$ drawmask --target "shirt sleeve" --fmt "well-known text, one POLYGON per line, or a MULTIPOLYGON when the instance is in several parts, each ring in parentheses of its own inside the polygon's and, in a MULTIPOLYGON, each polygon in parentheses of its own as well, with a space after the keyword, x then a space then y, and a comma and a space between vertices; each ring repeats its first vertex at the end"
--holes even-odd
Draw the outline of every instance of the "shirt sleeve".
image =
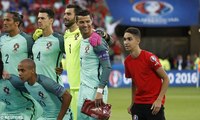
POLYGON ((127 62, 126 59, 124 63, 125 71, 125 77, 127 78, 131 78, 131 75, 128 68, 127 62))
POLYGON ((100 62, 100 64, 102 68, 102 73, 100 77, 100 82, 99 87, 105 87, 108 83, 109 77, 111 70, 111 65, 109 56, 109 52, 108 49, 109 49, 108 45, 104 39, 102 39, 102 43, 99 45, 94 47, 94 51, 98 58, 100 62))
POLYGON ((159 67, 163 67, 162 66, 157 56, 153 54, 150 54, 148 58, 149 63, 152 69, 156 71, 159 67))
POLYGON ((25 38, 27 42, 27 46, 28 58, 32 58, 33 54, 32 53, 32 47, 34 43, 34 41, 31 35, 29 35, 23 32, 21 32, 20 35, 21 35, 25 38))
POLYGON ((24 83, 19 77, 15 75, 11 75, 10 79, 9 80, 10 82, 13 86, 14 87, 18 90, 21 91, 28 93, 28 90, 25 88, 24 83))
MULTIPOLYGON (((1 33, 0 36, 0 49, 1 49, 1 44, 2 36, 7 35, 7 33, 1 33)), ((1 51, 1 50, 0 50, 0 51, 1 51)))
POLYGON ((60 50, 62 53, 65 53, 64 43, 64 39, 63 35, 57 33, 53 33, 53 37, 54 35, 57 39, 58 37, 60 50))
MULTIPOLYGON (((0 57, 0 79, 2 79, 3 69, 3 62, 1 58, 1 56, 0 57)), ((1 55, 1 51, 0 54, 1 55)))
POLYGON ((59 97, 61 97, 65 92, 65 88, 58 83, 57 83, 53 80, 52 79, 42 75, 39 75, 38 80, 39 78, 38 83, 40 83, 44 88, 45 89, 50 92, 59 97))

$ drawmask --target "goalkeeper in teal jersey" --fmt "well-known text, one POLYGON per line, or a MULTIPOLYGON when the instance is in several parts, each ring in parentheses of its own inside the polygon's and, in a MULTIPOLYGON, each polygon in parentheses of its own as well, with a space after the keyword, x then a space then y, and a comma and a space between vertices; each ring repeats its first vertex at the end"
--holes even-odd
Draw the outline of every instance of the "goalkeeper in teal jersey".
POLYGON ((81 69, 81 83, 79 92, 78 111, 78 120, 90 120, 95 119, 81 113, 81 109, 84 101, 86 99, 95 100, 96 107, 97 107, 101 106, 102 102, 107 102, 107 97, 108 93, 107 86, 108 81, 110 72, 111 70, 111 66, 108 51, 108 45, 104 39, 96 35, 95 37, 95 33, 96 34, 93 30, 92 25, 92 18, 90 14, 87 10, 80 11, 76 18, 77 22, 77 24, 81 32, 83 39, 82 41, 81 39, 80 55, 81 69))
POLYGON ((17 69, 16 69, 19 62, 24 59, 30 57, 31 57, 32 49, 33 42, 32 37, 21 31, 20 30, 19 28, 23 21, 23 16, 16 12, 6 12, 3 18, 3 27, 4 35, 3 33, 0 37, 0 50, 2 54, 2 58, 4 65, 4 75, 15 74, 13 75, 18 75, 17 69))
POLYGON ((57 83, 53 80, 43 75, 37 74, 36 73, 36 67, 34 61, 30 59, 23 59, 18 66, 19 78, 20 76, 21 80, 25 82, 24 84, 26 88, 29 92, 40 104, 43 108, 44 109, 43 118, 49 120, 72 120, 72 113, 69 107, 71 100, 71 95, 66 91, 64 87, 57 83))
POLYGON ((38 27, 43 30, 42 37, 38 38, 35 42, 32 49, 35 63, 37 67, 36 70, 38 74, 41 74, 51 78, 62 85, 63 85, 63 83, 60 77, 56 73, 55 69, 58 67, 60 67, 61 60, 65 51, 64 48, 64 40, 63 36, 57 33, 54 33, 53 30, 52 26, 54 19, 54 12, 50 9, 42 9, 39 11, 38 18, 38 27))
POLYGON ((15 75, 11 75, 10 73, 10 78, 7 80, 3 80, 2 77, 3 67, 3 63, 4 62, 0 61, 0 119, 18 119, 31 120, 35 120, 41 116, 43 112, 43 110, 39 103, 29 95, 27 90, 24 86, 24 83, 15 75))

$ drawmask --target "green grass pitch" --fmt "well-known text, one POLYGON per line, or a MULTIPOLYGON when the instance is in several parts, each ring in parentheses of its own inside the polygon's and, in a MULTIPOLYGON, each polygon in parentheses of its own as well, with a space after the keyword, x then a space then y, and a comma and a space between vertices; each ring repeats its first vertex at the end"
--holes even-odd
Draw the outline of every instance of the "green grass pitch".
MULTIPOLYGON (((190 87, 170 87, 167 92, 166 99, 165 108, 165 112, 166 120, 200 120, 200 88, 190 87)), ((109 88, 109 95, 108 102, 112 104, 112 111, 111 116, 109 120, 131 120, 131 116, 127 113, 127 108, 130 104, 131 100, 130 95, 131 97, 131 89, 129 88, 109 88)))

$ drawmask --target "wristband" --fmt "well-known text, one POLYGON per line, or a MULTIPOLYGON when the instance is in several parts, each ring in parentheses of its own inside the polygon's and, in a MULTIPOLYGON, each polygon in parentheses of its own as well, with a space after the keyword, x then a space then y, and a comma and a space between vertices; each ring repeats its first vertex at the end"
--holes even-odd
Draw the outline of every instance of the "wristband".
POLYGON ((103 94, 104 89, 102 88, 97 88, 97 92, 103 94))

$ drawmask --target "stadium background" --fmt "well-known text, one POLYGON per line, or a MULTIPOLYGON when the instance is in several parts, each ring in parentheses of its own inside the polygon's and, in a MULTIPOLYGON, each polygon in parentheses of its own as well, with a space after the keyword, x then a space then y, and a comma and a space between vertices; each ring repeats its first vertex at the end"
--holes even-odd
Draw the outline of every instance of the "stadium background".
MULTIPOLYGON (((106 0, 108 1, 100 0, 0 0, 0 32, 2 29, 2 22, 3 14, 8 10, 20 12, 24 17, 24 25, 20 28, 27 33, 32 34, 36 28, 36 17, 40 7, 52 7, 56 13, 56 18, 54 22, 54 30, 61 33, 65 32, 65 27, 63 24, 62 16, 65 9, 66 4, 73 3, 78 4, 84 8, 89 9, 94 15, 94 27, 100 27, 108 32, 113 37, 115 44, 110 50, 110 54, 112 61, 113 69, 110 75, 109 82, 109 101, 112 105, 112 113, 111 120, 127 120, 131 118, 126 109, 130 103, 131 97, 130 99, 131 94, 130 90, 131 80, 124 78, 123 60, 128 53, 124 51, 122 44, 122 37, 125 29, 130 26, 138 26, 142 33, 142 42, 141 44, 142 48, 153 52, 162 59, 167 59, 172 61, 171 68, 168 72, 170 79, 170 87, 167 93, 166 109, 166 116, 167 120, 199 120, 200 110, 200 91, 197 87, 199 86, 199 71, 196 69, 178 69, 173 63, 180 54, 185 60, 187 55, 191 55, 191 58, 195 54, 200 52, 200 0, 159 0, 159 2, 162 7, 157 11, 153 11, 152 15, 148 10, 145 2, 150 0, 106 0)), ((66 87, 69 87, 67 80, 67 74, 65 70, 62 75, 66 87)), ((158 0, 152 0, 157 2, 158 0)))

